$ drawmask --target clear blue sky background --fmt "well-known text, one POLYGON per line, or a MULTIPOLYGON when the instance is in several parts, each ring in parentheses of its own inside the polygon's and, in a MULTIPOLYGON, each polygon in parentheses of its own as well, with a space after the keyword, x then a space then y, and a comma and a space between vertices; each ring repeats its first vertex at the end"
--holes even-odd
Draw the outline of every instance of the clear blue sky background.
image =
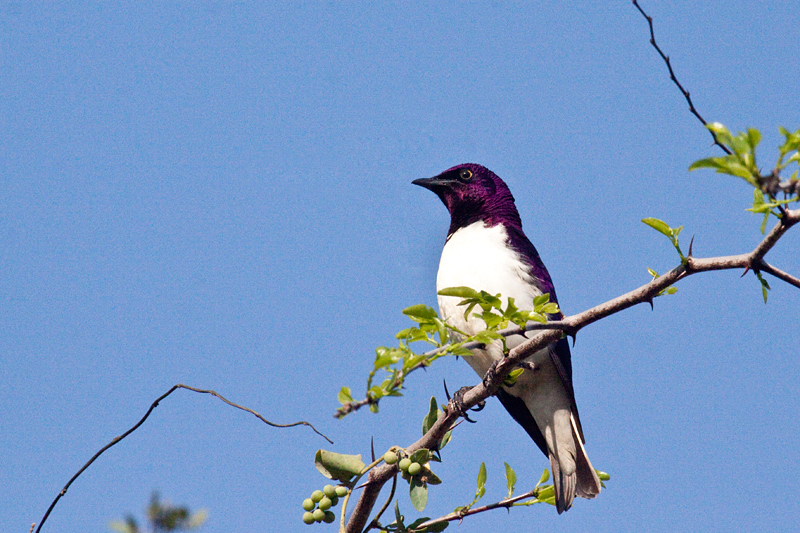
MULTIPOLYGON (((399 310, 414 303, 435 304, 434 279, 449 217, 436 196, 409 183, 465 161, 481 162, 505 178, 517 198, 525 229, 551 271, 565 312, 578 312, 647 282, 647 266, 663 272, 677 264, 669 242, 638 221, 650 215, 684 227, 698 257, 743 253, 758 243, 760 219, 744 211, 753 195, 744 182, 707 172, 686 172, 693 159, 720 154, 668 78, 665 66, 650 46, 646 22, 629 2, 550 2, 310 3, 0 3, 0 354, 4 376, 0 396, 0 532, 26 532, 76 470, 96 451, 139 419, 153 400, 177 382, 213 389, 279 423, 309 419, 337 442, 332 447, 306 428, 274 430, 212 398, 182 391, 165 400, 142 428, 103 456, 74 485, 47 522, 45 532, 106 532, 107 521, 143 509, 153 488, 175 502, 210 510, 205 532, 310 531, 300 520, 302 499, 325 483, 311 462, 318 447, 368 455, 372 436, 378 451, 416 441, 430 395, 443 399, 442 379, 454 390, 478 379, 463 361, 447 360, 410 379, 405 399, 385 401, 378 416, 363 411, 340 422, 332 419, 341 385, 362 393, 376 346, 393 342, 393 334, 408 323, 399 310)), ((613 477, 596 501, 581 500, 563 516, 544 506, 472 517, 453 531, 789 531, 800 523, 797 483, 800 471, 799 291, 775 280, 765 307, 756 278, 726 271, 687 279, 677 293, 595 324, 580 334, 573 352, 575 385, 591 459, 613 477)), ((762 166, 774 163, 779 126, 800 126, 796 81, 800 25, 795 2, 646 2, 660 41, 703 115, 739 130, 751 125, 763 129, 762 166)), ((432 490, 426 515, 437 516, 471 500, 481 460, 489 472, 487 503, 504 497, 503 461, 517 468, 520 490, 533 485, 547 462, 494 399, 472 424, 459 427, 437 471, 446 484, 432 490)), ((799 273, 800 232, 794 231, 768 256, 776 265, 799 273)), ((399 501, 407 516, 415 516, 404 490, 399 501)))

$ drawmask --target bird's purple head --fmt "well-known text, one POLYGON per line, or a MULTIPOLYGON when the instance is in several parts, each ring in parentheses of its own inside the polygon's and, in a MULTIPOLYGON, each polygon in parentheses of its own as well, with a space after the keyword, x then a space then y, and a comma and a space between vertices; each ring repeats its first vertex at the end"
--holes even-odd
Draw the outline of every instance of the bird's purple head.
POLYGON ((509 227, 521 228, 521 222, 511 192, 503 180, 490 170, 478 164, 468 163, 455 166, 434 177, 415 180, 411 183, 427 188, 437 194, 447 208, 451 216, 450 234, 477 221, 482 220, 490 227, 502 223, 509 227))

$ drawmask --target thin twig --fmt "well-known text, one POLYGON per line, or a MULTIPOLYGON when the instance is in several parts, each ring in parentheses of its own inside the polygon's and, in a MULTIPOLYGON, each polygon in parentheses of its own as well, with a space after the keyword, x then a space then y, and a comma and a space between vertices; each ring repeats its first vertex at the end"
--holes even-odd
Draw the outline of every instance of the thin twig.
POLYGON ((509 509, 515 503, 522 500, 530 498, 536 498, 537 488, 526 493, 499 501, 494 503, 472 508, 465 511, 451 513, 438 518, 427 521, 418 525, 414 530, 422 530, 427 527, 437 524, 450 521, 460 520, 467 516, 484 512, 495 509, 502 508, 509 509))
POLYGON ((759 270, 770 274, 800 289, 800 279, 777 268, 763 261, 761 261, 758 266, 759 270))
MULTIPOLYGON (((642 9, 637 0, 632 0, 634 5, 648 22, 650 33, 650 43, 657 51, 667 66, 670 76, 670 78, 679 89, 688 103, 690 112, 705 126, 707 126, 706 120, 699 114, 692 101, 689 91, 684 88, 675 75, 670 60, 669 56, 665 55, 657 43, 656 43, 653 26, 653 19, 642 9)), ((715 144, 719 147, 730 156, 731 152, 727 147, 720 143, 714 131, 708 130, 712 136, 715 144)))
POLYGON ((132 433, 142 425, 161 401, 179 389, 184 389, 199 393, 212 395, 229 405, 252 414, 269 426, 279 428, 285 428, 304 425, 309 427, 333 445, 333 441, 319 431, 309 422, 303 421, 287 424, 276 424, 265 419, 262 415, 251 409, 232 402, 213 390, 201 389, 181 384, 176 384, 152 403, 143 417, 133 426, 121 435, 116 437, 108 444, 101 449, 81 468, 77 471, 58 494, 47 510, 35 532, 39 533, 50 514, 58 502, 67 492, 72 483, 97 459, 106 451, 118 443, 132 433))

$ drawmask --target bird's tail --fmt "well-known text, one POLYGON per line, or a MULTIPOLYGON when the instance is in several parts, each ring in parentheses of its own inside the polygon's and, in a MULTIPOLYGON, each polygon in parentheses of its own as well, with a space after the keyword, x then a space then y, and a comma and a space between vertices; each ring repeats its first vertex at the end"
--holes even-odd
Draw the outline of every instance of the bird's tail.
POLYGON ((586 453, 580 433, 577 427, 574 415, 570 413, 572 436, 575 446, 574 468, 570 474, 566 473, 556 455, 550 450, 549 456, 553 477, 556 507, 559 514, 570 508, 575 497, 594 498, 601 490, 601 482, 586 453))

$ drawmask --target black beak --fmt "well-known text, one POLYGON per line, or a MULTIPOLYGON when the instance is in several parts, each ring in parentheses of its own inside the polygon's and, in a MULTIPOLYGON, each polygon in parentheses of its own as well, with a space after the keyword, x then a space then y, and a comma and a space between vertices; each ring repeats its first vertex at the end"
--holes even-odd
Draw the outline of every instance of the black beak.
POLYGON ((416 179, 411 183, 425 188, 435 192, 449 187, 454 180, 440 175, 436 177, 416 179))
POLYGON ((436 182, 438 178, 421 178, 413 181, 411 183, 428 189, 432 189, 436 182))

